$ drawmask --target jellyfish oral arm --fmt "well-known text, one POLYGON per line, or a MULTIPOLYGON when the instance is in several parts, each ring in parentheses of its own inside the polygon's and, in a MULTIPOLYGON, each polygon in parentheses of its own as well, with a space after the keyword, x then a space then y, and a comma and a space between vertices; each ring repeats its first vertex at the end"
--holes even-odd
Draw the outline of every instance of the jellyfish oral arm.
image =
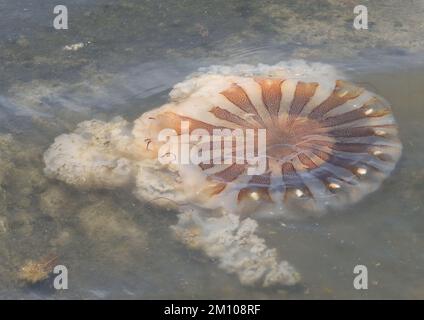
POLYGON ((286 261, 279 261, 276 249, 270 249, 265 244, 265 240, 258 237, 255 233, 257 226, 257 222, 249 218, 241 220, 239 216, 232 214, 225 214, 220 217, 215 217, 205 218, 199 212, 193 211, 182 213, 178 215, 179 220, 176 225, 171 227, 177 239, 192 249, 202 250, 208 257, 219 260, 219 267, 228 272, 236 274, 242 284, 250 286, 256 286, 269 287, 294 285, 300 281, 300 276, 293 266, 286 261))

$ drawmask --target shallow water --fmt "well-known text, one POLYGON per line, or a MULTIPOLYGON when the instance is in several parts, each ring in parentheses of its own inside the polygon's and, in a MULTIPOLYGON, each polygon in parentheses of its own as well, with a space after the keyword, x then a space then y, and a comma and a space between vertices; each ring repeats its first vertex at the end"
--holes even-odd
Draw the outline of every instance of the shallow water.
POLYGON ((385 298, 424 299, 424 220, 422 215, 424 204, 424 142, 421 137, 424 117, 424 45, 422 15, 424 8, 423 1, 412 1, 405 5, 399 1, 369 2, 370 30, 356 31, 351 28, 354 2, 350 1, 318 1, 312 7, 309 1, 271 1, 267 2, 219 1, 213 5, 205 1, 123 1, 119 3, 97 0, 63 1, 70 11, 70 29, 65 32, 52 29, 51 22, 54 1, 43 1, 42 5, 27 1, 0 3, 0 60, 0 298, 45 298, 49 299, 98 298, 242 299, 385 298), (260 63, 272 64, 282 60, 298 58, 335 64, 353 80, 386 98, 391 104, 400 129, 404 150, 397 168, 380 189, 356 205, 320 218, 303 221, 260 221, 259 234, 302 274, 302 284, 293 288, 269 288, 243 287, 235 276, 228 275, 202 253, 189 250, 174 239, 168 227, 176 223, 175 212, 161 209, 135 199, 129 190, 109 191, 87 191, 74 189, 60 182, 47 179, 43 173, 42 154, 57 135, 73 130, 78 122, 94 118, 108 120, 119 114, 131 121, 143 112, 166 102, 171 87, 199 68, 213 64, 260 63), (53 290, 51 279, 29 286, 18 279, 19 269, 30 259, 36 260, 55 253, 59 262, 69 269, 69 290, 53 290), (359 264, 368 266, 369 290, 355 290, 353 286, 353 267, 359 264), (76 51, 63 50, 63 46, 83 42, 84 47, 76 51))

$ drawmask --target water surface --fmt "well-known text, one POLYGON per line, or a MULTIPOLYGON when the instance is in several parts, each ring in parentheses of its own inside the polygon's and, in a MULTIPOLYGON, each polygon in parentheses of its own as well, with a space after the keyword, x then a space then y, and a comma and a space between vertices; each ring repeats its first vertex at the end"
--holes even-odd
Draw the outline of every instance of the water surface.
POLYGON ((359 31, 352 28, 354 1, 269 1, 143 1, 127 0, 118 2, 97 0, 63 1, 70 13, 69 30, 53 30, 52 23, 54 0, 40 3, 33 1, 0 2, 0 226, 0 298, 55 299, 86 298, 238 299, 391 298, 424 298, 424 223, 423 214, 424 184, 422 122, 424 118, 424 54, 423 1, 366 1, 370 15, 370 29, 359 31), (380 189, 356 205, 315 220, 292 222, 260 221, 259 234, 287 260, 294 264, 303 277, 302 285, 292 288, 261 289, 241 286, 236 277, 227 274, 201 253, 189 250, 173 239, 169 226, 176 223, 175 212, 164 210, 136 200, 129 190, 109 191, 82 191, 46 178, 43 173, 42 154, 57 135, 72 131, 80 121, 94 118, 108 120, 118 115, 132 121, 143 112, 166 102, 171 87, 199 68, 213 64, 260 63, 272 64, 289 59, 302 59, 331 63, 342 70, 353 80, 383 96, 390 102, 399 125, 404 152, 397 168, 380 189), (22 283, 16 275, 28 259, 38 259, 52 253, 58 254, 60 263, 69 268, 69 290, 54 291, 49 280, 33 285, 22 283), (353 267, 359 264, 367 265, 369 273, 369 290, 358 291, 353 288, 353 267), (83 47, 76 51, 63 50, 65 46, 83 42, 83 47))

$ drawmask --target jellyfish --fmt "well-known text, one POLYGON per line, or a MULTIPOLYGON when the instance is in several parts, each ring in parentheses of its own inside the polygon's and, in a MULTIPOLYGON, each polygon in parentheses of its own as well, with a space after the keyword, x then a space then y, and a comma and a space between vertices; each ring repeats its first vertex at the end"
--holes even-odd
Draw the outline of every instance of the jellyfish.
POLYGON ((402 146, 398 136, 398 129, 388 102, 376 94, 346 80, 344 75, 332 66, 295 60, 274 65, 258 65, 214 66, 201 70, 175 86, 170 93, 170 103, 144 113, 132 123, 119 117, 108 122, 93 120, 82 122, 73 133, 60 135, 44 154, 45 172, 49 177, 61 180, 78 188, 115 188, 131 186, 136 198, 178 211, 179 221, 172 229, 177 239, 189 247, 203 251, 206 255, 217 260, 220 267, 230 273, 236 274, 243 284, 264 286, 293 285, 301 280, 300 274, 289 262, 280 259, 275 248, 268 248, 264 240, 255 234, 260 219, 299 219, 309 216, 317 216, 352 205, 377 189, 394 168, 401 154, 402 146), (198 161, 181 161, 188 153, 198 161), (261 171, 249 170, 261 163, 261 171))

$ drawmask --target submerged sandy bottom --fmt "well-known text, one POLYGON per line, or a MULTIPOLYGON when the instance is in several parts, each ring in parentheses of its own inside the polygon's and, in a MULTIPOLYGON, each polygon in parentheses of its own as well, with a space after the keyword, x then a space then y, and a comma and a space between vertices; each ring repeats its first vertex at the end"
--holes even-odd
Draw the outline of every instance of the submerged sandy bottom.
MULTIPOLYGON (((84 93, 62 95, 63 108, 49 109, 47 116, 34 113, 39 111, 30 94, 23 95, 12 101, 2 102, 3 107, 13 103, 34 106, 30 111, 23 109, 21 115, 10 115, 4 107, 0 119, 0 186, 0 298, 172 298, 284 299, 313 298, 424 298, 424 257, 422 250, 424 239, 423 197, 424 193, 424 143, 422 137, 424 69, 386 67, 384 72, 365 73, 361 70, 353 70, 354 80, 383 96, 390 102, 399 125, 404 152, 396 170, 378 191, 358 204, 339 212, 334 212, 320 219, 292 222, 260 221, 259 235, 266 239, 269 246, 277 248, 281 256, 295 265, 303 277, 302 285, 293 288, 263 289, 240 286, 238 279, 218 269, 215 262, 197 252, 191 251, 173 239, 168 227, 176 222, 175 212, 158 209, 147 203, 140 203, 131 194, 130 190, 110 191, 82 191, 73 189, 59 182, 48 180, 43 176, 41 155, 57 134, 71 130, 79 121, 93 118, 108 119, 118 114, 131 120, 144 111, 165 102, 168 89, 134 98, 128 93, 128 100, 121 99, 117 108, 74 110, 68 106, 76 106, 75 95, 84 101, 84 93), (69 269, 69 290, 57 291, 52 288, 50 279, 35 285, 25 285, 16 278, 19 268, 29 259, 39 259, 50 254, 57 254, 59 262, 69 269), (358 291, 353 288, 353 267, 359 264, 367 266, 369 275, 369 290, 358 291)), ((41 86, 31 94, 40 94, 41 86)))

